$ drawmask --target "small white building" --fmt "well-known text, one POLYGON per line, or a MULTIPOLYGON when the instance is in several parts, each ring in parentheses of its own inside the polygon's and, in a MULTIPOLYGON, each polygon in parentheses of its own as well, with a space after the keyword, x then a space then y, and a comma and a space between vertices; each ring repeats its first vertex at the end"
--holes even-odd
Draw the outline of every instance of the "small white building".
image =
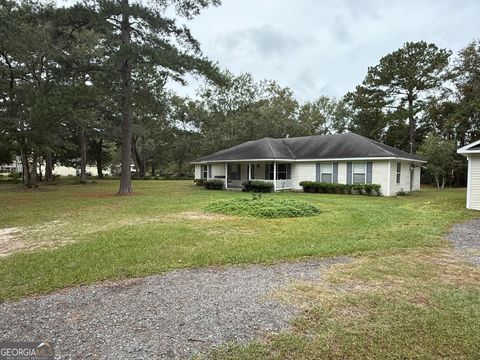
POLYGON ((457 153, 466 156, 468 161, 467 184, 467 193, 466 208, 471 209, 480 210, 480 140, 479 140, 457 150, 457 153))
POLYGON ((267 138, 247 142, 194 160, 196 179, 223 179, 225 188, 241 188, 244 181, 251 180, 261 180, 274 183, 274 190, 301 189, 300 182, 311 181, 350 184, 364 184, 373 183, 381 185, 381 193, 386 196, 396 195, 401 190, 408 192, 420 189, 421 166, 425 164, 424 160, 414 155, 353 133, 325 135, 279 139, 267 138))

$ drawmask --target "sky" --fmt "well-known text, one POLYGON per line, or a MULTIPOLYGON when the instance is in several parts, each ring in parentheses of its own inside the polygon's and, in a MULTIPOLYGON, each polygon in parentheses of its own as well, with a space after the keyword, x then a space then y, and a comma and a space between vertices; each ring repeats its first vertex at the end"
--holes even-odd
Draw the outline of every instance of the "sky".
MULTIPOLYGON (((405 42, 424 40, 456 52, 475 39, 480 39, 480 0, 291 0, 223 0, 221 7, 207 9, 186 24, 202 46, 203 53, 223 68, 237 74, 251 72, 257 80, 268 79, 278 81, 280 85, 292 88, 297 99, 301 101, 313 100, 322 95, 341 97, 362 81, 369 67, 377 64, 381 57, 401 47, 405 42)), ((183 95, 194 96, 200 81, 192 79, 187 87, 171 84, 171 88, 183 95)))

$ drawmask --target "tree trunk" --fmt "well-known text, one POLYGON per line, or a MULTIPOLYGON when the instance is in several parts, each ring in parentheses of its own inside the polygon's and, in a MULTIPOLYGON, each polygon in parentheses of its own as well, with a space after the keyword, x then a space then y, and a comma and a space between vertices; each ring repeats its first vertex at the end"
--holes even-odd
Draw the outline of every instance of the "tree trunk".
POLYGON ((37 155, 35 155, 34 154, 32 163, 29 165, 30 169, 30 188, 37 187, 37 155))
POLYGON ((31 175, 30 168, 28 160, 28 157, 25 150, 24 150, 22 146, 20 146, 20 149, 22 164, 23 177, 24 185, 28 187, 32 187, 31 175))
POLYGON ((415 155, 416 151, 415 133, 416 127, 416 120, 414 114, 413 100, 413 96, 411 93, 408 97, 409 120, 409 131, 410 149, 410 153, 415 155))
POLYGON ((152 159, 151 168, 151 176, 154 177, 156 176, 156 168, 155 170, 156 163, 156 159, 154 159, 156 158, 152 159))
POLYGON ((45 158, 46 163, 45 166, 45 180, 48 182, 52 182, 53 180, 53 170, 52 159, 52 155, 51 151, 48 151, 45 158))
POLYGON ((133 126, 131 108, 132 86, 131 69, 129 53, 130 53, 131 29, 129 19, 129 0, 122 0, 122 4, 121 35, 121 44, 119 52, 122 54, 121 66, 120 66, 122 89, 122 100, 121 104, 122 122, 121 164, 121 174, 120 185, 118 195, 126 195, 131 194, 132 190, 131 185, 131 155, 133 126))
POLYGON ((439 179, 437 175, 435 175, 435 179, 437 188, 437 190, 441 190, 440 189, 439 179))
POLYGON ((98 142, 94 140, 92 141, 94 148, 95 158, 97 169, 97 178, 99 179, 103 179, 103 166, 102 162, 103 142, 103 138, 101 138, 98 142))
POLYGON ((139 179, 144 179, 146 171, 145 170, 145 163, 140 154, 137 147, 137 141, 135 140, 133 141, 132 142, 132 152, 135 160, 136 168, 137 166, 138 175, 139 179))
POLYGON ((86 161, 87 153, 86 155, 87 150, 86 137, 85 130, 83 127, 80 131, 80 183, 84 185, 87 181, 86 176, 86 161))
POLYGON ((39 182, 42 182, 43 180, 42 165, 43 159, 44 158, 40 157, 39 158, 36 165, 35 163, 35 165, 36 167, 38 163, 37 181, 39 182))
POLYGON ((443 190, 445 186, 445 176, 442 177, 442 182, 441 189, 443 190))

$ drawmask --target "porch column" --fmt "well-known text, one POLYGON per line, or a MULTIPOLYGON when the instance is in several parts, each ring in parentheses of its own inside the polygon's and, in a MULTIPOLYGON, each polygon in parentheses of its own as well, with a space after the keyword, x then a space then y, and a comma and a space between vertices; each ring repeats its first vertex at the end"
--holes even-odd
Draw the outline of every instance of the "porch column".
POLYGON ((276 190, 276 186, 277 170, 277 164, 275 161, 273 164, 273 179, 274 189, 274 193, 276 190))
POLYGON ((228 187, 228 163, 225 163, 225 182, 224 186, 226 190, 228 187))
POLYGON ((248 180, 251 180, 251 163, 248 163, 248 180))

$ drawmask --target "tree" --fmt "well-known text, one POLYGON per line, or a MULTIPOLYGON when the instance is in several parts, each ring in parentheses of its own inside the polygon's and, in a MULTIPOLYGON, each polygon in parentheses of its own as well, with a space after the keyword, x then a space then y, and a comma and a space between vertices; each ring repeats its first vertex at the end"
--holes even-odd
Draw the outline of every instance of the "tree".
POLYGON ((119 107, 122 121, 121 156, 121 179, 118 194, 123 195, 132 193, 131 180, 131 154, 135 109, 133 105, 134 94, 137 89, 137 75, 142 66, 150 64, 155 71, 158 78, 164 80, 168 78, 184 83, 184 74, 189 73, 199 74, 216 81, 220 80, 219 73, 215 65, 202 56, 199 44, 192 36, 186 27, 177 25, 176 20, 168 18, 165 14, 167 8, 171 6, 175 8, 177 15, 190 19, 197 14, 204 8, 211 5, 219 5, 219 0, 172 0, 158 1, 154 5, 143 2, 132 2, 128 0, 118 1, 93 1, 86 4, 78 4, 73 8, 71 14, 76 16, 75 21, 81 26, 90 26, 103 33, 111 53, 112 62, 107 64, 114 65, 120 73, 120 77, 114 78, 120 96, 119 107), (78 17, 79 13, 83 13, 85 17, 78 17))
POLYGON ((460 51, 453 70, 454 82, 457 91, 458 101, 457 119, 459 120, 461 129, 463 133, 459 135, 459 146, 465 145, 469 142, 480 138, 480 41, 473 41, 466 47, 460 51))
POLYGON ((384 137, 388 121, 388 118, 384 110, 387 104, 383 94, 363 86, 357 86, 355 91, 347 93, 344 98, 344 101, 350 109, 351 119, 348 125, 348 129, 354 132, 377 141, 382 141, 384 137))
POLYGON ((37 175, 37 166, 42 156, 46 152, 57 142, 59 127, 58 117, 61 110, 61 106, 52 111, 52 105, 58 98, 58 93, 55 86, 55 78, 54 71, 56 66, 55 57, 62 52, 61 42, 53 36, 53 28, 50 20, 44 15, 54 7, 45 4, 26 1, 19 3, 11 1, 2 0, 0 6, 1 35, 0 52, 0 96, 1 126, 4 136, 17 148, 22 160, 24 181, 25 185, 30 187, 35 186, 37 175))
POLYGON ((444 188, 447 176, 452 172, 457 164, 455 157, 456 145, 454 141, 444 139, 437 135, 432 134, 426 138, 424 142, 419 149, 419 153, 427 162, 427 173, 434 178, 438 191, 444 188))
POLYGON ((350 119, 350 113, 344 101, 340 100, 340 101, 324 96, 320 96, 319 98, 313 101, 308 101, 301 105, 298 114, 298 124, 300 128, 300 135, 315 135, 333 133, 341 133, 346 130, 350 119))
POLYGON ((418 114, 425 110, 425 98, 441 88, 448 74, 447 69, 451 51, 439 48, 434 44, 422 42, 408 42, 401 48, 381 58, 379 64, 369 68, 367 75, 362 85, 362 91, 380 97, 384 103, 383 107, 389 114, 390 119, 397 120, 408 120, 409 149, 411 153, 415 153, 417 145, 416 135, 418 114))

